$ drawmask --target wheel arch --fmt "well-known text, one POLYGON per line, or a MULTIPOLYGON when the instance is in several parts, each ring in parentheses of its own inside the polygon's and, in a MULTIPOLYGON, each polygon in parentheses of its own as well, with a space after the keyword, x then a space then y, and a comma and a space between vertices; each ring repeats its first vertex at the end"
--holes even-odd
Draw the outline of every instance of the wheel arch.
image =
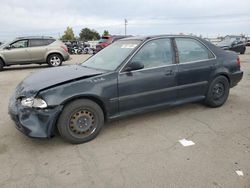
POLYGON ((46 57, 46 62, 48 62, 48 58, 52 55, 54 54, 59 55, 62 59, 63 62, 64 60, 64 59, 63 55, 59 52, 51 52, 47 54, 46 57))
POLYGON ((107 110, 105 104, 98 96, 90 95, 81 95, 79 96, 75 96, 65 100, 65 101, 62 102, 63 107, 64 107, 68 104, 76 100, 81 99, 87 99, 92 101, 98 104, 102 110, 103 111, 105 122, 107 119, 107 110))
POLYGON ((223 68, 224 69, 219 69, 211 75, 209 82, 209 86, 210 84, 215 78, 219 76, 223 76, 227 78, 230 85, 231 82, 229 74, 229 71, 227 69, 223 68))
POLYGON ((1 56, 0 57, 0 59, 3 63, 5 67, 6 65, 4 58, 1 56))
POLYGON ((209 80, 206 91, 206 95, 208 91, 211 83, 216 77, 220 76, 224 76, 226 79, 227 77, 227 79, 229 83, 230 86, 231 82, 229 74, 225 69, 224 71, 220 71, 216 72, 213 74, 212 75, 209 80))
POLYGON ((231 81, 230 78, 228 74, 229 73, 220 73, 216 76, 222 76, 226 77, 230 85, 231 81))

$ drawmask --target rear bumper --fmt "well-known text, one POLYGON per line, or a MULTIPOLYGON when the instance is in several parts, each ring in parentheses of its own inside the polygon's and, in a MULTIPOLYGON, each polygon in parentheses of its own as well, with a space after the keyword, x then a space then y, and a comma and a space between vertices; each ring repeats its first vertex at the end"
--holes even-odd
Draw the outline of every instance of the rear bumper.
POLYGON ((63 60, 66 61, 70 60, 70 56, 69 53, 63 55, 63 60))
POLYGON ((235 86, 240 82, 243 77, 243 71, 239 71, 232 73, 230 76, 230 86, 231 88, 235 86))

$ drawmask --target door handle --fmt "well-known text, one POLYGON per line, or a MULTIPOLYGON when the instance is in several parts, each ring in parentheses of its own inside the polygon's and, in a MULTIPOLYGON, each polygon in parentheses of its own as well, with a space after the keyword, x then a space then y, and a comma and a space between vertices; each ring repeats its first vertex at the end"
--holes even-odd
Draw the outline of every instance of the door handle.
POLYGON ((166 76, 173 75, 173 70, 166 70, 165 73, 166 76))

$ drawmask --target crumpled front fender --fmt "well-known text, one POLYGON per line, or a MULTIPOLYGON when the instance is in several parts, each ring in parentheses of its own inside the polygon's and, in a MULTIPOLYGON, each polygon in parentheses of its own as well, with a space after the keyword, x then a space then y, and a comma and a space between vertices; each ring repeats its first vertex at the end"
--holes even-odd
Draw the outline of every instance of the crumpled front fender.
POLYGON ((52 108, 43 109, 29 108, 19 105, 16 101, 9 106, 9 113, 12 119, 15 123, 16 124, 16 128, 22 132, 26 135, 30 137, 41 138, 48 138, 53 136, 54 135, 54 131, 55 125, 57 118, 62 110, 63 106, 60 105, 52 108))

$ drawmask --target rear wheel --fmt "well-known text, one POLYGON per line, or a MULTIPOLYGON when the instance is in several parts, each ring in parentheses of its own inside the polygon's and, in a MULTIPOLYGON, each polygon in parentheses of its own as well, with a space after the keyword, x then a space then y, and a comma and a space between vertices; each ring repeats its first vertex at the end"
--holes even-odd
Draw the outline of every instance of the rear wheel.
POLYGON ((48 65, 52 67, 56 67, 61 65, 62 63, 62 57, 58 54, 53 54, 49 55, 49 56, 47 60, 48 65))
POLYGON ((80 99, 72 102, 67 105, 64 109, 59 118, 57 125, 60 135, 66 140, 72 143, 77 144, 89 141, 93 139, 97 136, 101 129, 104 123, 104 117, 103 112, 99 105, 94 102, 90 100, 84 99, 80 99))
POLYGON ((240 54, 244 54, 246 49, 246 47, 245 47, 241 50, 240 54))
POLYGON ((0 58, 0 71, 3 71, 4 64, 2 60, 0 58))
POLYGON ((229 83, 228 79, 224 76, 218 76, 212 81, 209 87, 207 95, 205 101, 206 104, 211 107, 218 107, 223 105, 226 101, 228 97, 229 93, 230 86, 229 83))

